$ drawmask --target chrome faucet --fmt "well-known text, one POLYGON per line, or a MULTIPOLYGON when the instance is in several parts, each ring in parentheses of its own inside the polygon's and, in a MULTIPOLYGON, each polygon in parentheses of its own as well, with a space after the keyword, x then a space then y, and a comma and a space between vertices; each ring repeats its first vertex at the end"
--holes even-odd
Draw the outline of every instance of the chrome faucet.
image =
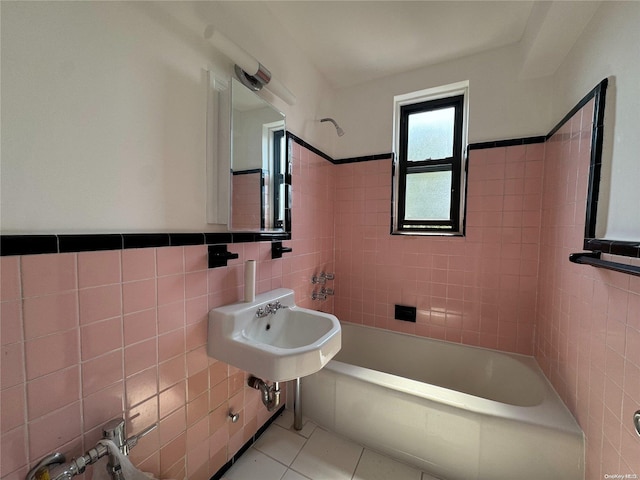
POLYGON ((335 278, 335 274, 333 273, 328 273, 322 272, 318 275, 312 277, 311 282, 313 284, 319 284, 323 285, 326 284, 327 280, 334 280, 335 278))
MULTIPOLYGON (((67 462, 64 454, 57 452, 48 455, 39 461, 26 475, 26 480, 39 480, 45 478, 52 480, 68 480, 77 475, 84 473, 86 466, 94 463, 104 456, 109 455, 108 470, 113 480, 124 480, 119 459, 111 453, 106 445, 98 443, 95 447, 87 451, 84 455, 67 462)), ((138 434, 127 439, 125 432, 125 419, 119 418, 111 421, 103 426, 103 439, 111 440, 124 455, 128 455, 130 449, 137 445, 139 440, 157 427, 157 423, 148 427, 138 434)))
POLYGON ((327 299, 327 293, 322 291, 323 289, 319 292, 315 290, 312 292, 311 299, 314 300, 318 300, 323 301, 327 299))
POLYGON ((275 314, 278 310, 288 308, 288 306, 281 304, 279 300, 272 303, 269 303, 263 307, 258 308, 256 312, 257 318, 262 318, 266 317, 271 314, 275 314))
POLYGON ((64 454, 57 452, 48 455, 42 459, 27 473, 26 480, 36 480, 44 478, 52 480, 69 480, 74 476, 84 473, 86 466, 95 462, 100 458, 108 453, 107 447, 99 444, 78 458, 66 463, 66 458, 64 454))

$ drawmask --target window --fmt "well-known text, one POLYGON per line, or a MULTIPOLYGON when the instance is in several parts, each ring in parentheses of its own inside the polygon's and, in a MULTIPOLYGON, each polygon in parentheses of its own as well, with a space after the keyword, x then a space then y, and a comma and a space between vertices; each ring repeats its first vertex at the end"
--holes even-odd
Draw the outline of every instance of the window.
POLYGON ((394 194, 392 228, 393 234, 436 235, 463 235, 464 189, 464 151, 466 144, 466 116, 468 83, 459 84, 395 97, 395 129, 394 194))

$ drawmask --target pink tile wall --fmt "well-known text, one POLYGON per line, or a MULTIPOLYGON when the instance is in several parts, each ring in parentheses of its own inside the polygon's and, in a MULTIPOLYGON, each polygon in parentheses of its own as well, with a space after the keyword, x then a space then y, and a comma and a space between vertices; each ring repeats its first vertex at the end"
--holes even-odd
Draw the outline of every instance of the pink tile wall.
POLYGON ((206 356, 207 310, 243 298, 243 261, 257 259, 257 292, 285 286, 296 290, 297 303, 320 309, 332 309, 332 302, 311 302, 311 276, 322 270, 333 270, 333 173, 330 163, 296 145, 293 149, 294 223, 293 241, 285 242, 294 251, 272 261, 270 243, 230 244, 230 250, 239 253, 239 259, 230 261, 229 266, 207 270, 207 246, 156 248, 71 254, 0 257, 1 364, 0 387, 0 421, 1 480, 23 480, 29 467, 49 452, 62 451, 70 457, 82 454, 101 437, 101 426, 113 417, 126 416, 128 432, 134 433, 157 421, 160 427, 140 441, 130 454, 135 465, 162 478, 207 480, 244 444, 270 416, 261 403, 258 391, 245 387, 247 373, 206 356), (234 425, 226 420, 229 409, 239 412, 242 420, 234 425))
POLYGON ((132 458, 142 468, 166 478, 209 478, 267 418, 255 391, 243 386, 247 374, 205 356, 207 309, 242 298, 242 261, 258 259, 258 292, 283 286, 295 289, 298 304, 335 313, 343 320, 470 344, 535 355, 587 435, 587 479, 603 478, 604 473, 638 473, 638 438, 632 431, 630 414, 640 407, 640 285, 635 278, 569 263, 565 258, 582 245, 587 135, 577 135, 591 117, 589 109, 563 129, 546 146, 536 145, 472 151, 469 166, 467 236, 461 239, 389 236, 390 160, 334 166, 311 151, 293 143, 293 240, 284 243, 294 249, 279 260, 271 260, 269 243, 231 245, 241 256, 225 268, 206 270, 206 248, 202 246, 0 258, 1 366, 0 384, 2 479, 24 478, 28 466, 43 455, 57 449, 76 456, 94 444, 105 421, 125 413, 132 433, 158 420, 161 427, 133 449, 132 458), (322 302, 312 300, 310 278, 322 271, 336 271, 336 296, 322 302), (410 324, 393 320, 393 303, 418 305, 418 323, 410 324), (243 423, 229 424, 225 417, 229 408, 242 410, 243 423))
POLYGON ((337 165, 336 194, 336 313, 342 320, 472 345, 494 348, 531 355, 533 351, 540 227, 544 144, 472 150, 469 161, 467 228, 467 237, 389 236, 391 191, 391 160, 337 165), (418 311, 416 324, 394 320, 394 304, 417 306, 418 311))
MULTIPOLYGON (((586 266, 572 264, 568 260, 568 254, 582 250, 593 106, 591 101, 557 132, 547 143, 544 186, 536 349, 535 355, 545 373, 581 425, 586 437, 586 479, 611 478, 615 475, 640 474, 640 437, 633 431, 632 414, 640 408, 640 278, 586 266)), ((639 264, 637 260, 617 256, 615 261, 639 264)))
POLYGON ((310 299, 314 288, 310 281, 312 277, 323 271, 329 273, 334 272, 334 235, 335 195, 336 169, 334 165, 313 152, 293 142, 291 146, 293 159, 292 186, 293 186, 292 241, 285 243, 293 248, 293 255, 285 254, 283 258, 283 279, 285 284, 296 291, 296 300, 299 305, 327 312, 333 312, 333 296, 324 301, 315 301, 310 299))

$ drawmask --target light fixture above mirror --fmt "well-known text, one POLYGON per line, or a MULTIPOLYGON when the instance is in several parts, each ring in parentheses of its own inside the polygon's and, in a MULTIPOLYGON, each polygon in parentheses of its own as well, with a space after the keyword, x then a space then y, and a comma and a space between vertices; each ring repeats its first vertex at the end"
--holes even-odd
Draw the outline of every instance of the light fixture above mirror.
POLYGON ((219 50, 235 63, 234 69, 239 80, 248 88, 254 91, 259 91, 264 87, 272 93, 282 99, 289 105, 294 105, 296 102, 296 97, 283 84, 273 77, 270 71, 263 65, 243 49, 236 44, 218 30, 212 25, 208 25, 205 29, 204 34, 204 38, 210 41, 219 50))

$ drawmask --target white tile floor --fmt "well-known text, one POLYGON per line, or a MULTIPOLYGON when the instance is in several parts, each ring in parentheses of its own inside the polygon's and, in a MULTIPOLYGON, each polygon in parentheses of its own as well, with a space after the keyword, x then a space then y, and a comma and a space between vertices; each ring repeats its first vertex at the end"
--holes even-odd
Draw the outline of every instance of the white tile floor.
POLYGON ((224 476, 222 480, 398 480, 438 480, 433 477, 415 468, 399 462, 358 445, 340 436, 325 430, 306 420, 300 433, 293 429, 293 413, 286 409, 254 444, 224 476))

